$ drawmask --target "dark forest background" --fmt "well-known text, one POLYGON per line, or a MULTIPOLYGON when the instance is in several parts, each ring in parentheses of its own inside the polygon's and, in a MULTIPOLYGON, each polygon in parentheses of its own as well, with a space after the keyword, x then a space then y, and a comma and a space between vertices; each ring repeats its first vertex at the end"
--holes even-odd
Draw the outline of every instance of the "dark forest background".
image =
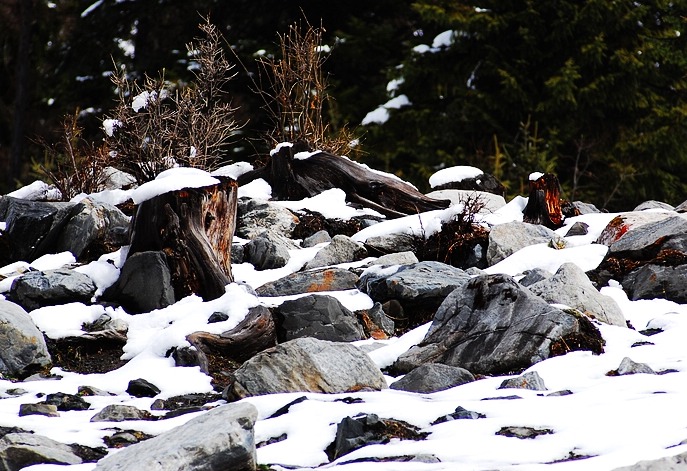
POLYGON ((345 126, 360 138, 361 146, 351 150, 351 157, 378 169, 392 171, 426 191, 428 175, 445 166, 474 165, 502 180, 511 196, 524 192, 529 172, 548 171, 558 174, 566 198, 591 202, 608 210, 629 209, 643 200, 656 199, 677 205, 687 197, 687 1, 571 0, 485 0, 480 2, 387 0, 338 2, 274 0, 65 0, 0 0, 0 195, 34 179, 47 154, 38 141, 58 141, 63 118, 77 112, 86 140, 102 143, 101 121, 114 106, 117 96, 109 76, 116 67, 141 80, 145 74, 181 84, 192 79, 186 45, 199 35, 198 25, 206 16, 217 26, 241 62, 228 88, 239 119, 246 123, 226 155, 227 162, 259 159, 269 151, 270 120, 256 86, 265 78, 255 59, 279 55, 278 36, 299 20, 324 29, 323 40, 331 52, 324 65, 332 100, 324 111, 332 133, 345 126), (398 95, 406 95, 411 105, 391 110, 388 122, 360 126, 366 114, 398 95), (435 36, 450 29, 454 31, 451 45, 431 47, 435 36), (394 79, 401 81, 397 90, 387 91, 387 84, 394 79))

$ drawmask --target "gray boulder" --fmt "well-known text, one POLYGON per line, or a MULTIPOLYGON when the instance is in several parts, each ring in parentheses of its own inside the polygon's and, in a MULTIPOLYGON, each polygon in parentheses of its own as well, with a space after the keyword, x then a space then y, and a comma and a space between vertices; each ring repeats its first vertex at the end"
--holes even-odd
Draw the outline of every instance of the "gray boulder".
POLYGON ((362 325, 367 337, 370 337, 378 340, 382 339, 386 339, 393 336, 395 332, 395 321, 386 314, 381 303, 375 302, 372 308, 356 311, 356 315, 362 325))
POLYGON ((257 467, 253 427, 257 418, 257 411, 253 405, 245 403, 220 406, 191 420, 185 424, 142 442, 127 447, 100 460, 94 470, 99 471, 131 471, 146 470, 169 471, 187 470, 200 471, 254 471, 257 467))
POLYGON ((539 391, 546 391, 547 389, 543 380, 536 371, 532 371, 517 377, 504 380, 501 384, 498 389, 506 389, 510 388, 521 389, 525 389, 539 391))
POLYGON ((598 353, 602 352, 603 340, 599 332, 587 318, 555 308, 520 285, 508 275, 499 274, 479 276, 471 280, 461 289, 457 289, 447 297, 440 307, 425 338, 419 344, 400 356, 392 369, 400 373, 407 372, 420 365, 427 363, 441 363, 465 368, 474 373, 483 374, 500 374, 530 366, 551 356, 568 351, 568 345, 598 353))
POLYGON ((321 243, 331 242, 332 240, 329 234, 326 230, 321 230, 307 237, 303 240, 302 247, 305 248, 313 247, 321 243))
POLYGON ((613 299, 600 293, 594 286, 581 268, 572 263, 564 263, 553 276, 530 285, 528 289, 550 303, 563 304, 578 310, 604 323, 625 327, 627 326, 625 319, 620 308, 613 299))
POLYGON ((258 354, 246 362, 234 372, 232 381, 225 391, 224 396, 230 400, 253 396, 286 392, 341 393, 368 389, 373 390, 380 390, 387 387, 383 374, 366 353, 349 343, 339 343, 309 338, 300 338, 279 345, 258 354))
POLYGON ((58 269, 42 272, 36 271, 27 273, 15 279, 10 289, 10 297, 27 310, 33 310, 44 306, 77 302, 89 303, 97 288, 94 282, 86 275, 70 269, 58 269))
POLYGON ((548 279, 553 276, 553 274, 543 269, 539 268, 535 268, 531 270, 525 270, 523 278, 519 279, 519 283, 524 286, 530 286, 541 281, 548 279))
POLYGON ((409 251, 413 252, 416 250, 417 242, 415 237, 409 234, 390 234, 382 236, 375 236, 367 238, 364 243, 370 252, 374 252, 382 254, 386 254, 409 251))
POLYGON ((23 378, 51 364, 51 359, 43 336, 24 309, 18 305, 8 301, 0 300, 0 346, 0 374, 14 377, 23 378))
POLYGON ((110 404, 94 415, 90 420, 90 422, 119 422, 131 420, 147 420, 151 418, 151 414, 148 412, 129 405, 115 404, 110 404))
POLYGON ((337 291, 342 290, 355 289, 359 278, 356 274, 351 271, 340 268, 326 268, 294 273, 275 281, 266 283, 259 287, 255 290, 257 295, 269 297, 291 295, 324 291, 337 291))
POLYGON ((168 306, 175 302, 174 290, 171 284, 171 275, 164 252, 156 251, 140 252, 128 257, 123 266, 118 280, 104 292, 102 299, 119 303, 130 313, 139 313, 148 312, 168 306))
POLYGON ((71 217, 60 234, 56 244, 57 252, 69 251, 79 260, 85 259, 92 260, 98 259, 101 254, 113 252, 124 245, 128 244, 129 217, 110 204, 95 202, 87 198, 81 201, 82 208, 79 213, 71 217))
POLYGON ((31 261, 47 253, 54 253, 56 242, 63 228, 73 215, 78 214, 84 205, 78 203, 43 202, 29 201, 6 196, 0 198, 0 220, 6 223, 6 235, 13 247, 10 254, 0 254, 0 263, 7 264, 17 261, 31 261))
POLYGON ((362 326, 357 322, 354 314, 346 308, 334 297, 323 295, 310 295, 292 300, 287 300, 274 310, 277 329, 277 339, 281 342, 303 337, 311 337, 323 340, 346 342, 361 340, 365 338, 362 326))
POLYGON ((673 211, 675 208, 671 205, 660 201, 651 200, 641 203, 632 210, 636 212, 638 211, 642 211, 650 209, 660 209, 669 211, 673 211))
POLYGON ((18 471, 26 467, 38 464, 50 464, 73 465, 82 463, 82 459, 76 455, 70 446, 37 434, 19 432, 21 433, 9 433, 0 439, 0 468, 4 471, 18 471))
POLYGON ((675 267, 647 264, 629 273, 622 281, 622 285, 631 300, 663 298, 681 304, 687 303, 687 290, 684 289, 687 284, 687 265, 682 265, 675 267))
MULTIPOLYGON (((626 218, 620 225, 626 227, 625 232, 618 238, 610 244, 609 251, 609 256, 624 257, 640 257, 652 247, 657 248, 671 238, 677 235, 687 233, 687 219, 680 216, 670 216, 665 213, 642 212, 632 214, 639 215, 644 215, 649 222, 640 223, 636 221, 627 229, 628 223, 626 218)), ((603 231, 599 238, 600 241, 605 236, 603 231)), ((604 231, 614 224, 614 219, 604 231)))
POLYGON ((492 227, 489 234, 489 242, 487 252, 487 263, 491 266, 503 260, 514 253, 523 248, 532 245, 544 243, 548 244, 553 241, 558 247, 561 244, 562 238, 552 230, 543 226, 521 222, 510 222, 492 227))
POLYGON ((653 460, 647 460, 638 462, 632 465, 616 468, 612 471, 687 471, 687 452, 683 452, 683 453, 676 455, 653 460))
POLYGON ((412 392, 425 393, 431 393, 447 389, 474 381, 475 377, 467 369, 436 363, 434 364, 424 364, 412 370, 402 378, 390 385, 390 389, 401 390, 412 392))
POLYGON ((280 234, 272 231, 263 231, 244 246, 244 259, 254 265, 257 270, 262 270, 280 268, 285 266, 288 262, 290 258, 289 250, 298 248, 293 242, 280 234))
POLYGON ((351 262, 359 260, 367 256, 367 251, 363 245, 356 242, 344 235, 335 235, 332 239, 331 243, 318 251, 314 258, 305 265, 305 269, 311 269, 351 262))
POLYGON ((572 204, 573 208, 578 211, 580 215, 596 213, 602 213, 594 204, 578 201, 573 201, 572 204))
POLYGON ((371 262, 370 265, 382 265, 386 266, 393 265, 410 265, 415 264, 420 262, 414 252, 408 251, 404 252, 400 252, 388 254, 382 256, 371 262))
POLYGON ((359 289, 367 294, 376 301, 383 302, 392 299, 414 301, 434 301, 439 300, 438 304, 450 293, 457 288, 465 285, 471 277, 461 269, 437 261, 424 261, 415 264, 400 266, 391 273, 385 268, 380 269, 372 268, 363 273, 358 284, 359 289))
POLYGON ((300 220, 294 214, 283 206, 265 200, 241 198, 238 202, 237 215, 238 213, 236 234, 240 237, 248 239, 252 239, 258 236, 267 228, 288 238, 291 236, 300 220))
POLYGON ((628 357, 624 357, 615 373, 619 376, 637 374, 650 374, 655 375, 656 373, 650 366, 644 363, 635 362, 628 357))

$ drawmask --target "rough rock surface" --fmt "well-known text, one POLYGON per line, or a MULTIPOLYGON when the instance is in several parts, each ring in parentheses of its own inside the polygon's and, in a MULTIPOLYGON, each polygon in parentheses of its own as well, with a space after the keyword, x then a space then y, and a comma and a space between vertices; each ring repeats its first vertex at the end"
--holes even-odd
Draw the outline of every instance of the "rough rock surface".
POLYGON ((84 257, 90 260, 97 259, 101 254, 113 252, 122 246, 128 244, 128 232, 130 219, 119 209, 109 204, 96 202, 87 198, 81 201, 82 209, 79 213, 71 217, 60 234, 56 244, 57 251, 70 251, 79 261, 84 257))
POLYGON ((489 242, 487 252, 487 263, 491 266, 503 260, 514 253, 523 248, 532 245, 544 243, 559 242, 562 238, 552 230, 540 225, 531 224, 522 222, 510 222, 492 227, 489 234, 489 242))
POLYGON ((0 468, 4 471, 16 471, 35 464, 61 464, 65 465, 82 464, 82 459, 74 453, 70 446, 41 435, 30 433, 9 433, 0 439, 0 468))
POLYGON ((385 236, 375 236, 367 238, 364 243, 370 253, 376 253, 381 255, 406 251, 415 251, 416 247, 416 240, 412 235, 406 234, 390 234, 385 236))
POLYGON ((566 338, 588 336, 588 340, 579 348, 600 351, 604 341, 588 319, 554 308, 506 275, 481 275, 469 281, 466 286, 451 293, 441 305, 426 336, 419 344, 400 356, 392 368, 399 372, 407 372, 424 363, 441 363, 465 368, 474 373, 485 374, 498 374, 525 368, 551 356, 559 341, 571 344, 566 338))
POLYGON ((378 367, 363 351, 348 343, 338 343, 309 338, 301 338, 284 343, 260 353, 243 364, 233 375, 233 381, 224 392, 225 396, 231 399, 282 392, 307 392, 340 393, 365 389, 380 390, 387 387, 385 379, 378 367))
POLYGON ((257 411, 252 404, 243 403, 226 405, 213 409, 191 420, 185 424, 168 431, 148 440, 130 446, 101 460, 94 470, 101 471, 147 470, 168 471, 188 470, 199 471, 252 471, 256 469, 256 456, 253 427, 257 417, 257 411))
POLYGON ((583 270, 573 263, 564 263, 553 276, 528 286, 532 292, 550 303, 563 304, 574 308, 602 322, 623 327, 627 325, 621 309, 613 299, 600 293, 593 285, 583 270))
POLYGON ((411 392, 426 393, 430 393, 447 389, 476 380, 475 377, 467 369, 436 363, 434 364, 424 364, 412 370, 402 378, 390 385, 390 389, 402 390, 411 392))
POLYGON ((687 286, 687 265, 682 265, 675 267, 670 267, 651 264, 647 264, 631 272, 623 279, 622 284, 623 288, 627 293, 630 300, 663 298, 681 304, 687 303, 687 291, 684 286, 687 286))
POLYGON ((275 317, 277 328, 277 338, 281 342, 303 337, 311 337, 323 340, 346 342, 361 340, 365 338, 362 326, 357 321, 354 314, 346 308, 334 297, 323 295, 310 295, 292 300, 287 300, 275 309, 275 317))
POLYGON ((5 300, 0 300, 0 346, 0 374, 15 377, 23 378, 51 364, 51 358, 46 345, 44 337, 35 325, 30 317, 23 308, 16 304, 5 300))
POLYGON ((289 250, 297 248, 295 244, 281 234, 271 231, 264 231, 243 246, 244 252, 244 259, 254 265, 257 270, 264 270, 284 267, 290 259, 289 250))
POLYGON ((147 252, 140 252, 128 257, 121 270, 119 278, 113 285, 106 290, 102 297, 105 300, 114 301, 120 304, 130 313, 137 313, 148 312, 171 305, 176 301, 171 283, 171 274, 166 261, 166 256, 163 252, 149 251, 147 252))
POLYGON ((632 465, 614 469, 613 471, 687 471, 687 452, 684 452, 677 455, 662 458, 654 460, 649 460, 641 461, 632 465))
POLYGON ((281 296, 324 291, 333 291, 354 289, 359 279, 358 275, 348 270, 340 268, 327 268, 293 273, 273 282, 266 283, 255 290, 259 296, 281 296))
POLYGON ((48 270, 44 272, 29 272, 15 279, 11 286, 10 293, 11 298, 28 310, 33 310, 44 306, 77 302, 89 303, 97 289, 95 283, 87 276, 72 269, 48 270))
POLYGON ((332 239, 331 243, 320 250, 313 259, 306 264, 305 269, 310 269, 317 268, 344 263, 351 262, 362 259, 367 255, 367 251, 363 245, 356 242, 344 235, 335 235, 332 239))
POLYGON ((636 214, 646 214, 664 216, 663 218, 630 229, 609 246, 609 255, 629 257, 641 257, 648 248, 662 244, 666 242, 666 238, 680 234, 687 233, 687 219, 683 217, 679 216, 666 217, 664 213, 633 213, 636 214))
POLYGON ((627 233, 637 229, 647 224, 658 222, 670 218, 669 214, 652 212, 629 212, 622 213, 612 219, 602 231, 595 243, 610 246, 617 241, 627 233))
POLYGON ((299 221, 298 217, 281 205, 264 200, 256 199, 247 199, 241 198, 238 202, 238 213, 236 234, 241 237, 248 239, 253 239, 261 233, 267 228, 290 238, 299 221))
POLYGON ((535 370, 513 378, 507 379, 502 382, 498 389, 506 389, 510 388, 521 389, 526 389, 539 391, 543 391, 547 390, 544 381, 535 370))

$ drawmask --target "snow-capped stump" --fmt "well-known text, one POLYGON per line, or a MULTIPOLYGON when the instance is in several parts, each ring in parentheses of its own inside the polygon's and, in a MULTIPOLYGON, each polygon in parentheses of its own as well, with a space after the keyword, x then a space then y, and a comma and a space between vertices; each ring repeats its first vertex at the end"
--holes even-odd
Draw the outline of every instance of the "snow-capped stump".
POLYGON ((572 350, 590 350, 595 353, 602 353, 604 340, 588 318, 555 308, 520 285, 508 275, 481 275, 470 280, 463 288, 454 290, 442 303, 425 338, 416 346, 400 356, 392 368, 395 373, 405 373, 422 364, 429 363, 440 363, 465 368, 475 374, 501 374, 528 367, 549 357, 566 353, 572 350))
POLYGON ((225 177, 212 177, 207 173, 197 169, 177 168, 162 172, 156 179, 141 186, 132 192, 132 198, 138 206, 132 221, 129 256, 140 252, 153 251, 164 251, 166 256, 176 300, 193 293, 207 300, 216 299, 225 293, 225 286, 233 281, 231 270, 231 248, 236 219, 238 185, 235 180, 225 177))
POLYGON ((428 198, 411 185, 390 174, 373 170, 344 157, 321 151, 311 152, 306 143, 300 142, 295 144, 283 143, 273 150, 265 166, 243 174, 238 179, 240 186, 262 177, 270 184, 275 198, 297 200, 317 195, 328 189, 339 188, 345 192, 347 201, 363 205, 389 217, 398 217, 448 207, 449 201, 428 198))
POLYGON ((233 373, 231 382, 222 395, 229 400, 236 400, 246 397, 276 393, 291 392, 341 393, 365 390, 381 390, 387 387, 386 381, 378 366, 360 349, 348 343, 332 342, 305 337, 286 342, 260 353, 249 360, 233 373))
POLYGON ((529 199, 524 211, 523 221, 534 224, 540 224, 552 229, 556 229, 562 226, 564 217, 561 204, 560 191, 560 184, 556 175, 549 173, 544 174, 538 173, 534 173, 530 175, 529 184, 529 199))

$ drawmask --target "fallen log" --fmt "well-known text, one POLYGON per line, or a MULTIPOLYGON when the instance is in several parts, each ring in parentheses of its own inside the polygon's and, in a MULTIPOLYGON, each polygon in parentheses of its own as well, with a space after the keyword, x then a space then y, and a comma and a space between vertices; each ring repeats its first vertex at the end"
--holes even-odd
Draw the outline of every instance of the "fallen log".
POLYGON ((202 331, 198 331, 188 335, 186 339, 192 346, 206 354, 218 355, 239 362, 245 361, 267 348, 274 346, 277 342, 275 324, 271 312, 264 306, 260 305, 250 309, 248 314, 235 328, 220 334, 214 334, 202 331))
POLYGON ((233 281, 231 270, 231 245, 236 222, 238 182, 230 178, 218 177, 220 184, 197 188, 187 188, 158 195, 139 204, 131 221, 129 256, 139 252, 152 251, 163 251, 167 256, 167 262, 170 269, 175 298, 179 299, 193 293, 207 300, 215 299, 225 294, 225 286, 233 281))
POLYGON ((561 200, 560 195, 561 191, 558 179, 555 174, 547 173, 534 180, 529 180, 529 199, 524 211, 523 221, 528 223, 543 225, 551 229, 556 229, 562 226, 564 218, 561 205, 561 200))
POLYGON ((259 178, 265 179, 271 186, 273 199, 301 199, 314 196, 332 188, 340 188, 345 192, 349 203, 356 203, 375 210, 388 217, 393 218, 432 210, 448 208, 450 202, 446 200, 438 200, 427 197, 411 185, 390 175, 372 170, 345 157, 321 151, 311 152, 306 143, 299 142, 292 145, 282 145, 273 151, 265 166, 243 174, 238 178, 239 186, 259 178))

